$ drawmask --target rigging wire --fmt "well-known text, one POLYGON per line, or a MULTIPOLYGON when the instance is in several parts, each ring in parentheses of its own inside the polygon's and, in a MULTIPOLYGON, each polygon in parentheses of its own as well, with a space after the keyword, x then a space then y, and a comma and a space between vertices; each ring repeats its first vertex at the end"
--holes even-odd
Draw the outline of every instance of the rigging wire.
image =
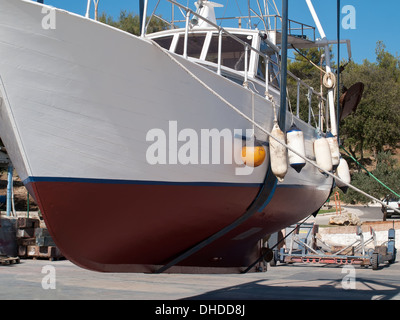
POLYGON ((292 44, 292 48, 301 56, 305 59, 311 64, 319 70, 325 74, 328 73, 324 69, 320 67, 316 64, 310 59, 299 50, 292 44))
POLYGON ((344 150, 347 155, 364 170, 365 170, 368 175, 374 179, 384 187, 389 190, 389 191, 395 195, 400 198, 400 195, 394 191, 386 185, 375 176, 368 170, 356 159, 341 145, 340 147, 344 150))
POLYGON ((280 16, 280 13, 275 1, 276 0, 273 0, 273 2, 277 15, 280 16))
POLYGON ((219 25, 220 27, 223 21, 223 18, 225 18, 226 12, 228 7, 229 1, 230 0, 227 0, 225 7, 224 14, 223 12, 222 19, 220 21, 219 25))
POLYGON ((331 89, 335 87, 336 87, 336 78, 335 74, 331 72, 327 72, 327 71, 320 67, 316 64, 310 59, 302 53, 292 44, 292 48, 301 56, 305 59, 311 64, 319 70, 324 73, 323 79, 323 83, 326 88, 331 89))
POLYGON ((248 27, 250 29, 252 29, 251 22, 251 11, 250 0, 248 0, 248 14, 249 18, 248 27))
POLYGON ((238 0, 235 0, 238 10, 240 14, 240 16, 243 16, 242 11, 241 13, 240 7, 238 3, 238 0))

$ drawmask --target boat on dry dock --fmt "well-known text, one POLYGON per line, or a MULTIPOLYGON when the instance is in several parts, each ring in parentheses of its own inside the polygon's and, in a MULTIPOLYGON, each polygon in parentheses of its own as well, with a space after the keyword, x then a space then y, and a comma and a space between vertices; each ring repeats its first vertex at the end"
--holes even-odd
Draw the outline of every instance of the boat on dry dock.
MULTIPOLYGON (((242 24, 249 19, 260 19, 264 29, 220 27, 215 17, 216 2, 200 1, 190 8, 175 1, 165 0, 176 16, 167 30, 148 34, 144 23, 141 36, 135 36, 88 18, 31 1, 21 0, 0 0, 0 134, 18 174, 39 205, 49 231, 63 255, 79 266, 97 271, 114 272, 240 272, 260 256, 260 239, 319 210, 331 193, 335 180, 308 162, 293 168, 288 162, 286 149, 277 156, 274 129, 284 134, 293 126, 302 133, 300 153, 307 159, 316 160, 315 140, 325 139, 321 124, 315 127, 299 118, 297 111, 289 112, 286 101, 286 46, 299 48, 328 47, 327 39, 315 40, 315 28, 298 23, 296 29, 283 31, 277 26, 285 17, 267 15, 266 8, 252 17, 239 17, 242 24), (183 19, 179 28, 178 13, 183 19)), ((308 87, 309 91, 327 102, 331 113, 329 128, 336 135, 335 105, 332 85, 326 98, 308 87)), ((333 78, 327 58, 327 82, 330 86, 333 78)), ((159 2, 156 1, 151 19, 156 19, 159 2)), ((310 0, 306 2, 317 20, 310 0)), ((149 9, 149 2, 144 1, 143 10, 149 9)), ((298 86, 308 86, 298 78, 298 86)))

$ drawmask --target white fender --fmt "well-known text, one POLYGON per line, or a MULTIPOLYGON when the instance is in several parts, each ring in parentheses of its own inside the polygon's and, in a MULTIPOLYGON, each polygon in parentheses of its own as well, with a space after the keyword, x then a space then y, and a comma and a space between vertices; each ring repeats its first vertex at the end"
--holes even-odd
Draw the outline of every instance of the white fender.
MULTIPOLYGON (((340 162, 338 167, 337 168, 337 176, 346 183, 350 185, 351 181, 350 171, 346 160, 342 158, 340 158, 340 162)), ((348 186, 344 184, 341 181, 337 180, 336 179, 336 184, 339 188, 346 187, 348 186)))
POLYGON ((328 133, 326 138, 329 144, 330 149, 331 153, 332 162, 333 168, 335 168, 339 165, 340 159, 340 154, 338 142, 337 137, 335 137, 330 133, 328 133))
MULTIPOLYGON (((294 123, 287 133, 287 145, 295 151, 304 157, 305 157, 305 148, 304 135, 302 131, 301 131, 294 123)), ((301 157, 288 149, 288 154, 289 162, 290 166, 294 168, 298 172, 300 172, 302 168, 306 165, 306 161, 301 157)))
POLYGON ((314 141, 314 151, 316 159, 316 163, 323 169, 328 172, 332 170, 333 168, 331 153, 330 149, 329 144, 326 138, 322 137, 314 141))
MULTIPOLYGON (((272 171, 279 181, 282 182, 288 170, 287 150, 286 147, 282 145, 273 138, 269 137, 269 143, 270 157, 271 167, 272 171)), ((286 143, 285 135, 279 127, 279 125, 275 122, 271 135, 278 139, 280 142, 286 143)))

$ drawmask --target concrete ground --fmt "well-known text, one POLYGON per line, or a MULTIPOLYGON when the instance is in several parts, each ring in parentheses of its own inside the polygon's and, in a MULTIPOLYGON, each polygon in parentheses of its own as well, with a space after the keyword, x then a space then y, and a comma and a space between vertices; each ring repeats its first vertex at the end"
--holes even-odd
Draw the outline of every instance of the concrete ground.
MULTIPOLYGON (((275 267, 268 266, 268 271, 261 273, 213 275, 163 274, 133 274, 99 273, 82 269, 65 260, 52 262, 47 260, 21 260, 21 263, 7 266, 0 266, 0 300, 13 299, 62 300, 171 300, 294 300, 373 300, 377 299, 400 300, 400 269, 399 254, 394 264, 381 264, 379 271, 369 268, 328 265, 305 264, 301 263, 289 265, 279 264, 275 267)), ((316 223, 322 224, 329 216, 316 217, 316 223)), ((366 213, 364 217, 371 220, 366 213)), ((377 215, 373 209, 372 214, 377 215)))
POLYGON ((400 265, 398 257, 396 262, 390 265, 382 264, 379 270, 359 267, 345 267, 329 265, 297 264, 288 265, 279 263, 276 267, 269 267, 267 272, 235 275, 142 274, 132 274, 98 273, 82 269, 65 260, 52 262, 44 260, 21 260, 20 264, 5 266, 0 266, 0 300, 13 299, 64 300, 104 300, 167 300, 190 299, 213 300, 285 300, 289 299, 314 300, 355 299, 359 300, 388 299, 400 300, 400 265))
POLYGON ((379 270, 374 270, 370 268, 306 264, 301 263, 289 265, 279 264, 275 267, 269 267, 267 272, 260 273, 217 275, 159 274, 132 274, 98 273, 82 269, 65 260, 52 262, 44 260, 21 260, 20 264, 5 266, 0 266, 0 300, 14 299, 57 300, 167 300, 190 299, 213 300, 285 300, 289 299, 312 300, 343 300, 351 299, 362 300, 381 299, 400 300, 400 264, 398 256, 395 264, 381 264, 379 270))

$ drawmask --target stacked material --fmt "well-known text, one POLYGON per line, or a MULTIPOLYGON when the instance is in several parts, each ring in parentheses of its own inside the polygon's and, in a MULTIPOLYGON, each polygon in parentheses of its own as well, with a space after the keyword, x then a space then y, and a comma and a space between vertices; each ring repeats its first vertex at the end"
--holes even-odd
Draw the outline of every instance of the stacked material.
POLYGON ((45 258, 51 260, 51 261, 56 260, 63 258, 62 254, 56 246, 47 229, 47 228, 40 226, 40 220, 31 218, 18 218, 17 223, 17 232, 18 254, 19 258, 34 258, 32 259, 45 258))
POLYGON ((5 257, 17 257, 16 229, 16 219, 12 217, 8 217, 4 215, 1 215, 0 220, 0 256, 5 257))
POLYGON ((9 257, 4 255, 0 255, 0 266, 5 265, 15 264, 19 264, 20 262, 20 258, 18 257, 9 257))

